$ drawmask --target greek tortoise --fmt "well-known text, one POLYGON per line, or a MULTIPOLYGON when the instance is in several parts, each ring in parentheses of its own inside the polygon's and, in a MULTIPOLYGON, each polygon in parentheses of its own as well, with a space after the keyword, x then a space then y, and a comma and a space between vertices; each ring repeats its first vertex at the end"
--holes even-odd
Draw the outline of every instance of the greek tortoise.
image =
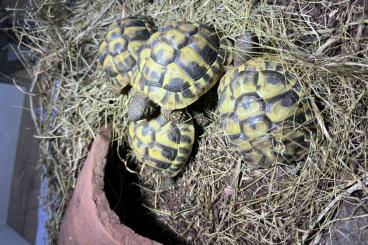
POLYGON ((245 161, 253 168, 268 167, 277 162, 287 163, 299 160, 304 157, 309 148, 310 130, 304 126, 311 118, 311 113, 309 109, 307 100, 303 99, 304 96, 300 82, 286 70, 282 61, 275 57, 267 56, 252 59, 242 65, 230 68, 222 78, 218 89, 220 118, 225 133, 236 148, 244 157, 245 161))
POLYGON ((154 31, 154 25, 147 17, 141 16, 133 16, 131 17, 123 18, 113 23, 106 34, 99 48, 99 62, 109 77, 116 78, 123 87, 127 86, 130 82, 137 67, 136 65, 138 57, 138 53, 154 31))
POLYGON ((192 121, 188 120, 184 123, 177 123, 165 120, 161 115, 154 118, 130 122, 128 135, 130 144, 137 159, 141 162, 161 172, 165 176, 170 177, 174 177, 182 170, 189 158, 191 153, 195 135, 194 127, 192 121))
MULTIPOLYGON (((161 108, 161 114, 166 118, 170 118, 175 120, 175 114, 170 114, 171 111, 185 108, 196 101, 217 83, 223 73, 222 65, 224 58, 224 53, 220 46, 218 35, 214 30, 206 26, 194 23, 184 22, 159 28, 159 30, 151 36, 144 47, 139 54, 138 63, 138 67, 132 86, 135 90, 140 92, 140 96, 146 96, 161 108)), ((133 98, 132 107, 133 110, 131 114, 130 121, 142 118, 142 115, 137 115, 135 108, 146 107, 139 104, 141 100, 135 103, 133 98)))

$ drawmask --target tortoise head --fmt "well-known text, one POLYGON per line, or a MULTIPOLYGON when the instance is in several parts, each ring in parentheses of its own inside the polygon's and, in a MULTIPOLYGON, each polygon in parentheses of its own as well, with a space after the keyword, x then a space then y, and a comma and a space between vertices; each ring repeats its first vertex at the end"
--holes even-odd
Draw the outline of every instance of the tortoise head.
POLYGON ((146 118, 147 118, 154 115, 158 108, 158 105, 156 104, 146 96, 141 93, 134 92, 132 96, 132 99, 129 105, 128 110, 128 120, 129 122, 136 121, 146 118))

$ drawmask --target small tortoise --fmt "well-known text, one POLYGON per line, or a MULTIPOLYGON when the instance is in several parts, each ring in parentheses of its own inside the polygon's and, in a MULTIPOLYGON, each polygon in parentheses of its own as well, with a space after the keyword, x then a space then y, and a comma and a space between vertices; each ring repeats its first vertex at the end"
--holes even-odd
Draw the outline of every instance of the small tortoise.
POLYGON ((243 64, 229 69, 221 80, 218 90, 219 98, 219 107, 221 123, 224 129, 225 133, 229 138, 231 142, 244 157, 251 168, 268 167, 275 162, 280 162, 285 163, 299 160, 306 154, 309 147, 309 131, 303 127, 311 117, 311 113, 308 106, 308 102, 303 99, 303 94, 301 86, 297 79, 286 70, 281 60, 275 57, 267 56, 269 57, 262 57, 254 58, 243 64))
POLYGON ((144 120, 130 122, 128 135, 130 144, 138 160, 143 163, 160 171, 165 176, 170 177, 174 177, 182 170, 189 158, 191 153, 195 134, 193 123, 190 119, 183 123, 177 123, 166 120, 160 115, 151 119, 142 119, 144 120))
MULTIPOLYGON (((141 93, 139 96, 146 96, 160 107, 162 115, 166 118, 172 117, 171 111, 185 108, 196 101, 216 84, 220 78, 223 72, 222 65, 224 58, 224 53, 220 46, 219 38, 215 31, 208 27, 198 24, 185 22, 160 28, 157 32, 152 35, 140 53, 138 60, 138 68, 132 86, 137 91, 141 93)), ((141 100, 137 102, 133 99, 132 106, 132 110, 129 119, 132 121, 142 118, 137 112, 141 112, 136 108, 143 108, 146 106, 141 104, 141 100)))
POLYGON ((136 64, 138 57, 138 53, 154 31, 154 25, 147 17, 139 16, 130 17, 124 18, 112 24, 105 36, 99 48, 99 62, 109 77, 115 77, 122 86, 123 87, 127 86, 130 82, 137 67, 136 64))

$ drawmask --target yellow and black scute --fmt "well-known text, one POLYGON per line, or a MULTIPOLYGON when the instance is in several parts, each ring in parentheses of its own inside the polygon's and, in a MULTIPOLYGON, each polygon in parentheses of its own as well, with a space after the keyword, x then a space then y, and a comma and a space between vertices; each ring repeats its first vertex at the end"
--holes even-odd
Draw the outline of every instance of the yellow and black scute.
POLYGON ((170 177, 174 177, 182 170, 189 158, 191 153, 194 141, 195 133, 193 122, 190 120, 183 123, 177 123, 165 120, 161 115, 151 119, 145 119, 134 122, 130 122, 128 135, 130 144, 137 159, 141 162, 159 171, 164 175, 170 177))
POLYGON ((109 77, 116 78, 120 84, 124 87, 129 84, 136 69, 136 65, 138 57, 138 54, 155 29, 152 21, 146 17, 142 16, 134 16, 121 19, 113 23, 106 34, 99 48, 99 62, 109 77))
POLYGON ((206 26, 194 23, 185 22, 167 26, 161 28, 151 36, 147 43, 140 53, 138 60, 138 69, 132 86, 138 91, 142 92, 162 108, 169 110, 182 109, 193 103, 217 83, 223 73, 222 65, 224 56, 217 33, 212 29, 206 26))
POLYGON ((301 159, 308 151, 309 147, 310 131, 305 127, 311 116, 308 101, 305 99, 300 82, 285 68, 285 64, 279 58, 272 56, 252 58, 246 63, 237 67, 230 68, 221 80, 218 90, 219 98, 219 108, 222 127, 232 143, 244 157, 249 166, 254 168, 267 167, 276 162, 287 163, 301 159))

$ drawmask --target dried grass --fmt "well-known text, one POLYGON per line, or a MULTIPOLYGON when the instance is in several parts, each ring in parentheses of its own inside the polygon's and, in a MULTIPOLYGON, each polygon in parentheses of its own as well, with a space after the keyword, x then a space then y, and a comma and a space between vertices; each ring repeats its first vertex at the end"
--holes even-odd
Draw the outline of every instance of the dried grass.
MULTIPOLYGON (((50 218, 48 222, 49 239, 53 243, 57 238, 61 218, 76 182, 79 171, 88 151, 88 146, 99 128, 107 122, 112 122, 116 141, 124 144, 126 123, 124 119, 127 96, 119 94, 116 83, 110 82, 97 65, 97 51, 101 38, 108 25, 118 18, 138 13, 151 16, 159 26, 181 20, 196 21, 214 26, 224 37, 233 38, 245 31, 253 31, 260 39, 260 45, 265 53, 276 53, 289 62, 293 73, 299 78, 313 103, 313 110, 320 133, 312 143, 309 154, 305 161, 292 166, 276 166, 269 169, 252 171, 239 161, 235 152, 229 148, 218 126, 218 117, 215 111, 208 112, 213 120, 199 140, 199 150, 178 180, 174 190, 162 190, 161 179, 147 170, 143 170, 142 185, 153 189, 155 194, 143 190, 147 198, 147 205, 162 218, 167 225, 184 238, 196 244, 286 244, 305 243, 318 238, 324 227, 332 219, 332 212, 325 209, 343 191, 367 175, 368 129, 368 32, 364 1, 311 1, 299 0, 286 1, 184 0, 140 1, 134 0, 69 1, 70 8, 60 1, 45 0, 37 2, 35 9, 26 13, 22 28, 13 27, 19 39, 32 48, 32 55, 38 58, 32 69, 35 76, 34 91, 38 91, 32 102, 39 108, 34 115, 41 144, 41 162, 47 166, 50 186, 47 199, 50 218)), ((223 46, 229 50, 234 48, 223 46)))

